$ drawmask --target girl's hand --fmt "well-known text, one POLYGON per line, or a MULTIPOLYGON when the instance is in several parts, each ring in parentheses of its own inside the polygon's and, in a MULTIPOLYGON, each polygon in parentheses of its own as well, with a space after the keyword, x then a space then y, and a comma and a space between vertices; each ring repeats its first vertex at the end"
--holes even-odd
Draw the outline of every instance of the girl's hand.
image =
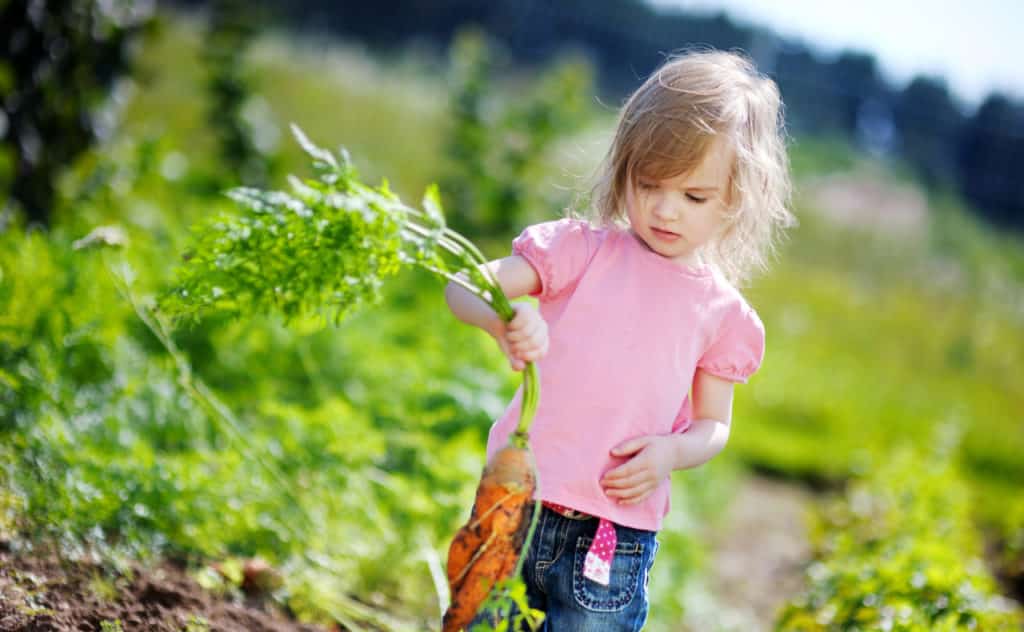
POLYGON ((634 456, 619 466, 605 473, 600 482, 608 497, 624 505, 640 503, 650 495, 672 472, 674 463, 674 448, 671 436, 651 435, 629 440, 612 449, 611 455, 621 457, 634 456))
POLYGON ((538 360, 548 352, 548 326, 536 308, 527 303, 515 303, 512 307, 516 313, 513 319, 507 324, 501 323, 499 331, 493 334, 502 350, 509 360, 510 365, 513 370, 519 371, 524 369, 527 362, 538 360))

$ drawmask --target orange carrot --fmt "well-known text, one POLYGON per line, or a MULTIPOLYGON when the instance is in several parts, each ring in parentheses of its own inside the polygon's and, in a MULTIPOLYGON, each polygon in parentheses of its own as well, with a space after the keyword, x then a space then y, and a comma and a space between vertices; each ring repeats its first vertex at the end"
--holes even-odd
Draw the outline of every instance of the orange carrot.
POLYGON ((452 600, 443 620, 443 632, 457 632, 469 624, 495 583, 511 575, 515 567, 526 536, 536 483, 532 454, 527 447, 515 447, 510 445, 499 450, 485 468, 478 486, 475 503, 470 519, 457 533, 449 549, 447 571, 452 600))

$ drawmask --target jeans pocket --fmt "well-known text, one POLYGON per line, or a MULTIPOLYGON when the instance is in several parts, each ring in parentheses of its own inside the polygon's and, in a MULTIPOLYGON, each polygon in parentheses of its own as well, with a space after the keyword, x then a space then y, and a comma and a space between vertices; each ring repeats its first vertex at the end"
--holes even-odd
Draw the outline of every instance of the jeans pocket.
POLYGON ((612 564, 609 586, 605 586, 583 576, 585 557, 592 541, 590 537, 580 536, 577 541, 573 570, 573 592, 576 602, 585 609, 597 612, 614 612, 623 610, 633 600, 640 585, 644 569, 644 544, 638 541, 617 543, 612 564))

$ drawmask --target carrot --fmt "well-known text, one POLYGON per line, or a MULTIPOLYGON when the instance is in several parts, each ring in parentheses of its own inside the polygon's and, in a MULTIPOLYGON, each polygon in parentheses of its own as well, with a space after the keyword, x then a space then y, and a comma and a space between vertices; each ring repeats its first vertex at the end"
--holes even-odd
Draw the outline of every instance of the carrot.
POLYGON ((510 445, 499 450, 485 468, 477 489, 476 500, 470 519, 457 533, 449 549, 447 574, 453 600, 443 618, 443 632, 457 632, 469 624, 495 583, 511 575, 514 570, 524 543, 532 507, 531 501, 536 487, 533 458, 528 448, 510 445))

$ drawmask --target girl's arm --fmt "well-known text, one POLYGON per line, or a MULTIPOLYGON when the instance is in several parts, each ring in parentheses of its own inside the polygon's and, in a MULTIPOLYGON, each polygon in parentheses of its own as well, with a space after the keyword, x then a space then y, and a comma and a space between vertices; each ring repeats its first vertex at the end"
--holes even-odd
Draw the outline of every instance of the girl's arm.
MULTIPOLYGON (((502 328, 501 320, 491 307, 478 297, 454 282, 448 282, 445 293, 445 298, 453 314, 462 322, 479 327, 492 335, 496 335, 502 328)), ((540 279, 533 267, 522 257, 517 254, 500 259, 491 261, 485 265, 494 275, 503 291, 510 300, 539 291, 541 283, 540 279)))
POLYGON ((611 455, 630 459, 607 473, 600 480, 608 497, 624 504, 634 504, 642 501, 660 485, 673 470, 691 468, 706 462, 722 450, 728 439, 732 405, 733 383, 697 368, 693 385, 694 407, 694 420, 685 432, 665 435, 650 435, 633 438, 613 448, 611 455))
MULTIPOLYGON (((521 371, 527 361, 536 361, 546 353, 548 344, 546 324, 533 306, 524 303, 514 304, 516 316, 507 326, 488 304, 456 283, 450 281, 445 290, 446 302, 455 316, 463 322, 479 327, 494 337, 508 358, 513 369, 521 371)), ((541 280, 532 266, 521 256, 513 255, 500 259, 491 261, 486 264, 497 280, 498 284, 509 299, 537 293, 541 290, 541 280)))
POLYGON ((698 368, 695 375, 693 387, 694 420, 685 433, 673 435, 675 452, 673 469, 688 469, 704 463, 709 460, 724 448, 729 435, 734 384, 730 381, 713 375, 698 368))

